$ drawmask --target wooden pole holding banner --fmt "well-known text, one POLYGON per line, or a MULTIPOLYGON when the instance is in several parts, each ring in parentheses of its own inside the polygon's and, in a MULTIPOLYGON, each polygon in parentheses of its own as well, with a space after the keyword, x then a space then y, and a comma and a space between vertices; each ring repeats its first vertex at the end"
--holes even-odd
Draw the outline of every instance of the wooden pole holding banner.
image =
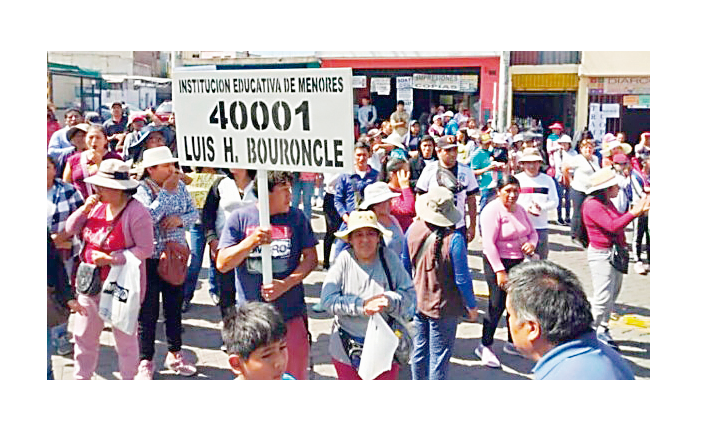
MULTIPOLYGON (((270 229, 270 219, 269 198, 267 170, 262 169, 257 171, 258 187, 258 194, 259 226, 263 229, 270 229)), ((261 247, 261 255, 263 279, 262 284, 264 285, 272 283, 272 267, 271 244, 263 244, 261 247)))

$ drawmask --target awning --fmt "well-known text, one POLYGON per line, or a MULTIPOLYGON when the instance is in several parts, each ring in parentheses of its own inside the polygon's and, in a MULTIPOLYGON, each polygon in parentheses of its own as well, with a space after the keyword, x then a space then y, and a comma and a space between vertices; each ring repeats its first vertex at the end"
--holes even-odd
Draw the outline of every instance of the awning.
POLYGON ((98 80, 102 80, 101 74, 100 72, 72 65, 61 64, 57 63, 47 62, 47 70, 49 73, 70 76, 94 79, 98 80))

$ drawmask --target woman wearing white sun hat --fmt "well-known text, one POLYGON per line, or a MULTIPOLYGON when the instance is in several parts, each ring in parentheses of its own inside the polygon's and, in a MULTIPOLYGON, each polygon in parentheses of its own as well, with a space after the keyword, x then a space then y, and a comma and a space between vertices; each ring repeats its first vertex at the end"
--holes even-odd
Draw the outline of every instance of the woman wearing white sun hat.
MULTIPOLYGON (((323 308, 335 316, 329 344, 329 350, 339 379, 360 379, 357 373, 360 358, 344 348, 344 339, 362 344, 368 326, 369 316, 380 312, 385 319, 388 315, 410 320, 415 311, 415 293, 410 277, 404 269, 399 256, 381 244, 382 236, 392 236, 378 221, 374 211, 353 211, 350 215, 347 229, 334 233, 338 237, 350 244, 338 257, 325 277, 320 296, 323 308)), ((393 361, 391 370, 375 378, 379 380, 397 380, 400 365, 393 361)))
POLYGON ((173 164, 178 160, 173 157, 168 147, 162 146, 144 150, 141 166, 145 170, 135 198, 148 208, 153 222, 155 248, 152 257, 147 260, 147 293, 141 308, 139 317, 140 353, 140 366, 137 379, 152 379, 154 371, 152 360, 155 352, 154 346, 157 320, 159 316, 160 293, 162 297, 168 350, 165 366, 181 375, 190 376, 196 374, 196 368, 183 357, 181 352, 182 308, 184 291, 182 285, 173 285, 161 278, 158 273, 159 260, 166 247, 167 242, 176 242, 187 247, 185 232, 197 219, 198 212, 181 178, 181 172, 173 164))
MULTIPOLYGON (((140 260, 148 259, 153 249, 153 233, 149 211, 139 202, 131 202, 139 182, 129 177, 129 167, 122 161, 115 159, 102 160, 96 175, 86 178, 85 182, 94 186, 97 193, 88 197, 85 203, 68 218, 66 230, 70 235, 79 234, 85 245, 80 255, 81 262, 98 265, 102 281, 107 277, 111 265, 120 265, 126 262, 125 251, 129 251, 140 260)), ((85 309, 87 315, 76 315, 73 329, 75 341, 74 358, 74 378, 78 380, 90 380, 97 366, 100 348, 100 337, 104 324, 98 313, 100 294, 90 296, 79 294, 77 298, 78 303, 85 309)), ((114 327, 112 333, 115 339, 120 375, 123 380, 133 379, 138 372, 139 356, 138 334, 129 335, 114 327)), ((146 289, 146 270, 144 261, 140 263, 140 299, 144 300, 146 289)))
POLYGON ((618 195, 619 189, 619 178, 612 168, 602 168, 590 177, 591 184, 588 192, 589 196, 582 206, 582 221, 585 231, 580 232, 582 242, 587 245, 587 253, 589 268, 591 273, 593 286, 592 312, 598 338, 612 346, 618 348, 609 333, 608 328, 609 319, 616 299, 620 290, 623 277, 621 272, 610 264, 611 247, 615 243, 627 249, 627 244, 624 231, 625 227, 636 217, 640 216, 649 211, 650 205, 649 195, 639 201, 624 214, 620 214, 610 200, 618 195))

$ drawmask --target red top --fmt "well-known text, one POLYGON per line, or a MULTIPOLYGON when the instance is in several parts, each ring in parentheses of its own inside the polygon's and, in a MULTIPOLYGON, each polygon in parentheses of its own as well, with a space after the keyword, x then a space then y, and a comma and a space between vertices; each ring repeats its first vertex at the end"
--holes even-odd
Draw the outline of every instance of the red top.
MULTIPOLYGON (((81 259, 87 263, 93 264, 92 254, 95 250, 109 254, 114 251, 125 249, 126 244, 122 228, 122 219, 116 224, 112 231, 99 247, 100 243, 108 229, 113 224, 113 220, 106 220, 106 214, 107 204, 101 203, 90 213, 82 232, 82 239, 85 243, 85 249, 81 259)), ((105 280, 108 275, 110 267, 105 266, 101 268, 101 280, 105 280)))
POLYGON ((402 194, 402 196, 392 198, 391 203, 391 213, 399 222, 403 232, 406 233, 407 229, 411 225, 416 214, 415 209, 415 196, 411 188, 407 187, 400 191, 393 188, 390 188, 393 192, 402 194))
POLYGON ((585 201, 582 206, 582 217, 586 226, 589 242, 592 247, 599 249, 607 249, 611 248, 613 241, 617 240, 620 245, 627 246, 624 229, 635 217, 632 213, 628 212, 623 214, 619 213, 611 201, 606 205, 594 198, 590 198, 585 201))
POLYGON ((62 128, 60 124, 58 122, 54 121, 48 121, 47 124, 47 148, 50 140, 53 133, 62 128))
MULTIPOLYGON (((83 169, 81 165, 81 155, 87 151, 77 152, 70 156, 67 160, 66 166, 71 168, 71 177, 73 185, 82 195, 85 200, 90 194, 88 190, 87 185, 84 181, 85 178, 90 177, 89 175, 84 175, 83 169)), ((103 156, 102 160, 111 159, 117 159, 122 160, 121 156, 115 152, 109 151, 103 156)), ((97 169, 96 169, 93 174, 97 173, 97 169)), ((93 163, 89 161, 87 165, 93 163)))

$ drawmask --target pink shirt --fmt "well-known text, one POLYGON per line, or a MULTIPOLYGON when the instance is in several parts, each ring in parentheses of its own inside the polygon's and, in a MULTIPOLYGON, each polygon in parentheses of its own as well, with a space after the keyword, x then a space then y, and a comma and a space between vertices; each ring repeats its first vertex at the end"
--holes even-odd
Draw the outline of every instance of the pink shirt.
POLYGON ((624 229, 635 217, 632 213, 628 212, 621 214, 610 201, 607 206, 595 198, 590 198, 585 201, 582 206, 582 216, 586 229, 590 246, 599 249, 610 249, 614 240, 623 246, 627 246, 624 229))
POLYGON ((409 226, 411 225, 416 214, 415 209, 415 196, 411 188, 407 187, 400 191, 390 188, 394 193, 401 193, 401 196, 392 198, 391 203, 391 213, 399 222, 403 232, 406 232, 409 226))
POLYGON ((496 198, 485 206, 480 216, 480 223, 482 234, 483 252, 486 256, 495 273, 506 269, 500 259, 521 259, 525 257, 521 249, 524 243, 529 242, 536 246, 538 239, 538 235, 532 224, 526 210, 520 205, 516 203, 514 212, 510 212, 505 208, 500 199, 496 198))

